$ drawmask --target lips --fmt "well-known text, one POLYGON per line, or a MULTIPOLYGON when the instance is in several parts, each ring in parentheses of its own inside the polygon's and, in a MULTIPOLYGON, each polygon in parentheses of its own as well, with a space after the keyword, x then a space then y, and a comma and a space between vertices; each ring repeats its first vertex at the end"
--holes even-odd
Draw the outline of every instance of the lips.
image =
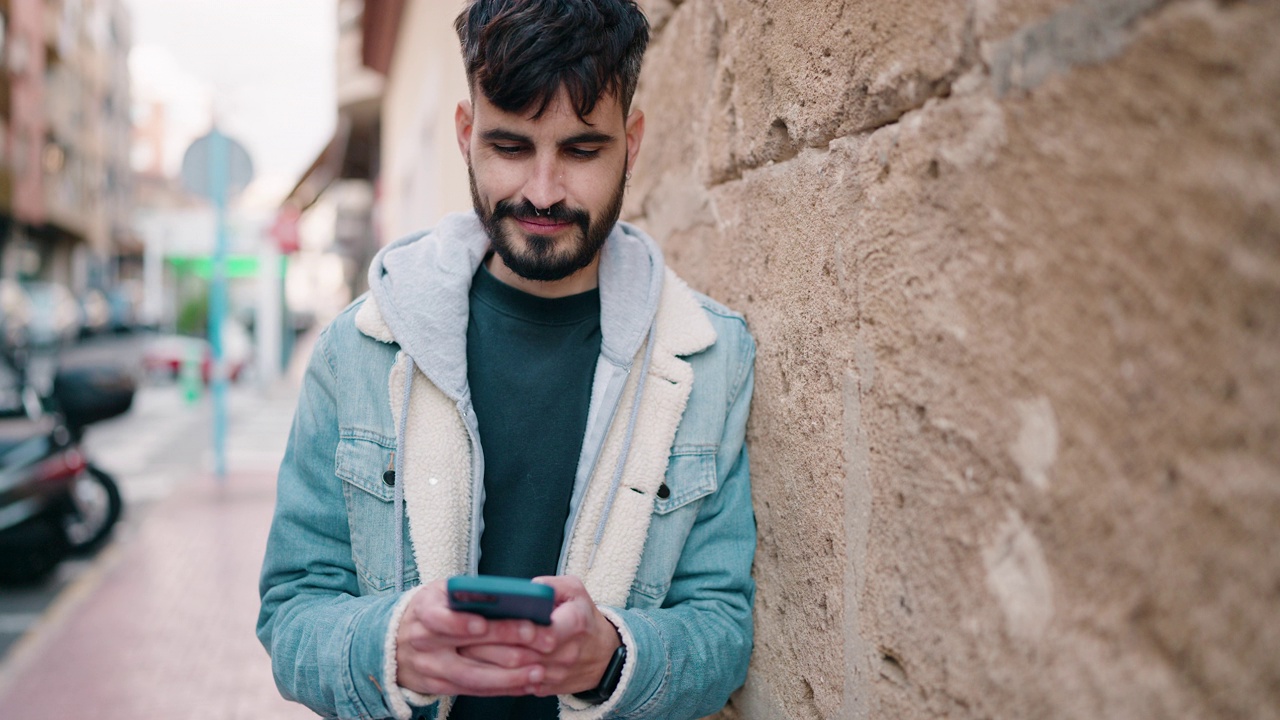
POLYGON ((519 225, 527 232, 535 234, 553 234, 570 227, 573 223, 556 221, 549 218, 514 218, 519 225))

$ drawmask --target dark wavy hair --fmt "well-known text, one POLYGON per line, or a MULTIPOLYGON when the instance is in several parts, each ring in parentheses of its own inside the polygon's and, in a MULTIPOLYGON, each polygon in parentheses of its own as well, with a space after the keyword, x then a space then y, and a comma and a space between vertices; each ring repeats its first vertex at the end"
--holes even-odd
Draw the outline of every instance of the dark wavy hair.
POLYGON ((649 23, 634 0, 471 0, 455 21, 469 84, 473 92, 478 88, 491 103, 508 112, 534 111, 535 119, 543 113, 563 85, 580 119, 591 113, 600 97, 612 93, 619 101, 626 116, 637 85, 643 55, 649 40, 649 23))

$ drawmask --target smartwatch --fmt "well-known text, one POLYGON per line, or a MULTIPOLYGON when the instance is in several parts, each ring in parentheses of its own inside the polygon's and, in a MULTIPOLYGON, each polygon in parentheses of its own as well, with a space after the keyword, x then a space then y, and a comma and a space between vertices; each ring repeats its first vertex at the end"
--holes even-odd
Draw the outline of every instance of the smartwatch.
POLYGON ((573 694, 574 697, 594 704, 600 704, 608 700, 620 681, 622 670, 627 656, 626 645, 621 643, 613 654, 598 685, 594 688, 573 694))

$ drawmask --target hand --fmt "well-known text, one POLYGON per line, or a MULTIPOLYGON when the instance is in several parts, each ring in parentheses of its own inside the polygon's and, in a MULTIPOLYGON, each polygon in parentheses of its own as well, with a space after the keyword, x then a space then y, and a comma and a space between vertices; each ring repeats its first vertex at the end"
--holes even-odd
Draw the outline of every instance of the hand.
POLYGON ((531 680, 532 689, 522 693, 542 696, 577 693, 596 687, 615 651, 622 643, 616 628, 596 607, 580 579, 572 576, 544 576, 533 579, 555 589, 555 607, 551 616, 551 627, 536 627, 532 641, 513 644, 472 643, 458 650, 461 657, 487 665, 516 669, 538 667, 544 671, 539 680, 531 680))
POLYGON ((546 679, 547 666, 530 661, 534 656, 543 657, 529 647, 551 647, 552 629, 539 627, 527 620, 488 620, 476 614, 456 612, 447 607, 446 580, 438 580, 425 586, 414 596, 401 619, 396 635, 397 685, 422 694, 488 696, 533 694, 546 679), (467 650, 478 647, 496 648, 496 650, 472 656, 467 650))

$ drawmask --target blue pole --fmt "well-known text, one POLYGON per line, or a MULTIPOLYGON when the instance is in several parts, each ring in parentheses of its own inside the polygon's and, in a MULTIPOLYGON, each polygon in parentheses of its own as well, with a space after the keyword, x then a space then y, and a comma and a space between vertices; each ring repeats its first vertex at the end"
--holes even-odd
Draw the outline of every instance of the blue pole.
POLYGON ((212 351, 211 379, 214 410, 214 450, 215 472, 218 482, 224 482, 226 477, 225 449, 227 417, 226 404, 227 382, 222 341, 222 326, 226 313, 226 274, 227 232, 226 211, 229 177, 229 144, 226 137, 215 126, 210 134, 209 155, 209 182, 216 220, 216 238, 212 266, 209 306, 209 339, 212 351))

